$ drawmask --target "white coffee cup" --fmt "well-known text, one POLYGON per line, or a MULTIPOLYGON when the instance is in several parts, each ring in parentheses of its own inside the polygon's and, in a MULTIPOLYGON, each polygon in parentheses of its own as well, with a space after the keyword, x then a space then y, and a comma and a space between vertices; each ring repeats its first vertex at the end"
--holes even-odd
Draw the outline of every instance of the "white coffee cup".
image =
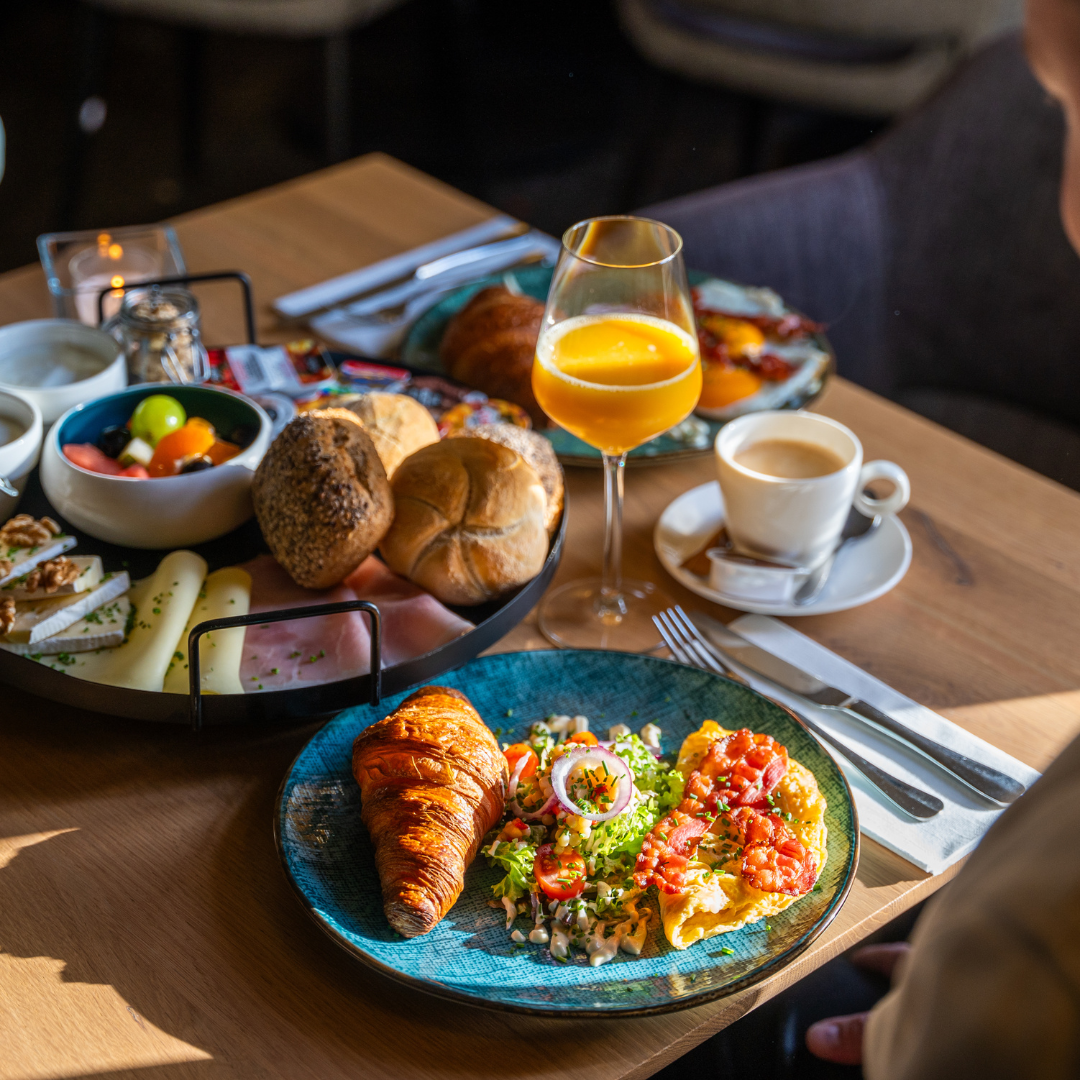
POLYGON ((725 425, 716 436, 715 444, 719 481, 725 504, 725 526, 736 550, 749 556, 803 567, 815 567, 835 549, 852 505, 866 516, 897 514, 908 502, 911 487, 905 471, 893 462, 879 460, 863 463, 863 447, 855 434, 839 422, 811 412, 778 410, 747 414, 725 425), (806 478, 792 479, 753 470, 735 460, 742 451, 763 440, 795 441, 823 448, 844 464, 835 471, 806 478), (892 481, 895 490, 882 500, 869 497, 863 491, 868 483, 881 479, 892 481))

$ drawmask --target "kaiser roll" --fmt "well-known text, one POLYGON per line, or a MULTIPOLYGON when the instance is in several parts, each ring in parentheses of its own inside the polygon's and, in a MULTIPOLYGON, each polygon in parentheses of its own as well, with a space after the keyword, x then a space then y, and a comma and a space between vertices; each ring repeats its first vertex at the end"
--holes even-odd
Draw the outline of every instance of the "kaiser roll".
POLYGON ((419 449, 439 440, 438 428, 431 414, 419 401, 406 395, 382 392, 370 392, 349 403, 346 407, 360 419, 374 444, 388 477, 392 477, 401 461, 419 449))
POLYGON ((370 436, 354 413, 342 408, 305 412, 290 422, 273 442, 254 475, 252 490, 255 512, 264 537, 276 561, 303 587, 322 590, 340 582, 376 549, 393 520, 393 497, 386 473, 370 436))
POLYGON ((536 471, 544 488, 547 498, 545 525, 549 534, 553 533, 558 523, 564 502, 564 485, 563 472, 551 442, 536 432, 508 423, 486 423, 470 428, 455 430, 447 438, 483 438, 508 447, 518 452, 536 471))
POLYGON ((548 534, 545 525, 546 496, 537 473, 520 454, 509 448, 485 439, 453 439, 424 447, 401 463, 392 481, 395 504, 394 522, 379 547, 388 566, 449 604, 472 605, 487 601, 534 578, 542 569, 548 550, 548 534))

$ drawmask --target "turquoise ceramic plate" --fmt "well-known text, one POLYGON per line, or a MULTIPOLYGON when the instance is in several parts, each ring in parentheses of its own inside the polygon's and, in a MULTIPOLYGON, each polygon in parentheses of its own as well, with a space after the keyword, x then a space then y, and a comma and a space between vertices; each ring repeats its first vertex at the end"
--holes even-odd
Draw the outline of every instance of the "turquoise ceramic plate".
MULTIPOLYGON (((439 348, 447 323, 480 289, 503 281, 506 275, 498 274, 460 288, 450 293, 418 319, 411 329, 402 347, 401 360, 410 367, 442 373, 439 348)), ((817 356, 786 384, 771 384, 776 388, 759 405, 746 407, 748 412, 755 408, 802 408, 820 394, 834 365, 833 352, 824 334, 812 338, 817 356)), ((696 431, 677 439, 667 433, 629 452, 629 462, 633 464, 659 464, 711 452, 716 434, 725 421, 740 412, 740 407, 732 407, 731 415, 710 419, 702 417, 696 431)), ((601 452, 559 427, 542 431, 552 443, 561 461, 570 465, 601 465, 601 452)), ((522 292, 546 302, 553 270, 549 268, 534 266, 512 271, 522 292)), ((696 287, 717 280, 699 272, 690 271, 690 283, 696 287)), ((741 294, 748 295, 753 291, 731 283, 724 283, 741 294)))
POLYGON ((848 785, 833 760, 785 709, 740 684, 668 661, 636 655, 604 652, 537 651, 484 656, 441 678, 440 683, 463 690, 503 742, 524 738, 531 723, 552 712, 589 715, 595 730, 623 721, 637 729, 650 719, 662 726, 662 750, 673 761, 683 738, 709 717, 732 729, 743 726, 773 735, 787 746, 790 754, 812 770, 827 801, 828 859, 816 889, 777 917, 678 951, 670 946, 655 923, 641 957, 622 955, 607 965, 591 968, 580 953, 569 965, 555 962, 543 946, 514 947, 505 928, 503 913, 487 907, 491 887, 502 875, 479 858, 468 872, 462 897, 430 934, 409 941, 396 936, 385 920, 371 844, 360 818, 360 792, 351 774, 351 745, 358 732, 393 709, 406 694, 389 698, 377 709, 366 706, 347 711, 326 725, 302 750, 282 784, 276 818, 276 837, 286 874, 312 917, 338 944, 378 971, 425 992, 473 1004, 521 1012, 569 1016, 622 1016, 683 1009, 731 993, 778 972, 820 934, 837 913, 851 888, 858 857, 858 822, 848 785))

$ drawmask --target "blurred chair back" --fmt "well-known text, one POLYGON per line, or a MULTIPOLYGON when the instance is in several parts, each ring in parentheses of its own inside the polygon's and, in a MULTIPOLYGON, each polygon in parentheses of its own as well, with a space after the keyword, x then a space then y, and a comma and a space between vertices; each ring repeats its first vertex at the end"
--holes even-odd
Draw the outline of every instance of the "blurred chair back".
POLYGON ((1022 23, 1023 0, 618 0, 622 25, 638 49, 656 65, 695 80, 714 83, 763 97, 853 114, 883 116, 903 112, 927 96, 976 45, 1022 23))

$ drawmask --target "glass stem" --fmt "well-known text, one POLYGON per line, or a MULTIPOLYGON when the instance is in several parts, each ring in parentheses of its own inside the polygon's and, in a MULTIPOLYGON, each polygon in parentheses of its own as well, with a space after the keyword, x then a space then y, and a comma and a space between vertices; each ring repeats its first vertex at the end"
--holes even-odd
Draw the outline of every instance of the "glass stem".
POLYGON ((622 546, 625 452, 619 455, 603 454, 605 505, 605 533, 601 596, 598 607, 598 614, 606 621, 618 622, 627 613, 622 593, 622 546))

